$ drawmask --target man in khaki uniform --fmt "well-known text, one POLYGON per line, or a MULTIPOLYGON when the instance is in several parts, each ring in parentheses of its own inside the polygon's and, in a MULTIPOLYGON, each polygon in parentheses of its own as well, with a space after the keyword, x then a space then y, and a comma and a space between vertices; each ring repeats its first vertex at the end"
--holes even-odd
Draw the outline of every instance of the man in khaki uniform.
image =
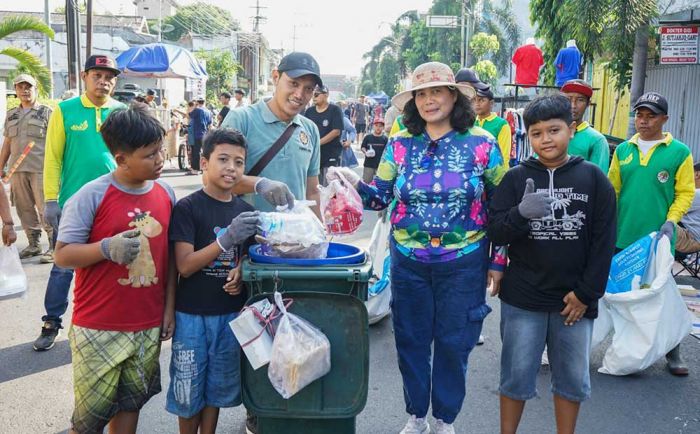
POLYGON ((10 180, 12 200, 18 214, 22 226, 30 244, 19 253, 22 259, 41 255, 40 241, 42 226, 47 233, 51 248, 39 258, 43 264, 53 262, 52 228, 43 221, 44 196, 43 189, 43 171, 46 135, 49 117, 52 111, 50 107, 37 103, 37 91, 35 78, 27 74, 21 74, 14 79, 15 91, 21 105, 7 112, 4 129, 4 141, 0 156, 0 174, 4 178, 22 155, 29 143, 34 142, 33 146, 12 174, 10 180))

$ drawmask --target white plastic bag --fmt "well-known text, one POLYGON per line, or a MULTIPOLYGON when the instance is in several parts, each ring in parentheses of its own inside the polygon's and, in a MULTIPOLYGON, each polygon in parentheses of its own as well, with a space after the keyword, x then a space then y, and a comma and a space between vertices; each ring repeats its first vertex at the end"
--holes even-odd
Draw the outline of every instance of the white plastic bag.
POLYGON ((605 353, 603 365, 597 372, 613 375, 626 375, 646 369, 660 359, 669 351, 679 344, 683 338, 690 333, 692 325, 692 317, 681 297, 672 274, 674 258, 671 252, 669 239, 664 235, 659 240, 649 266, 649 275, 653 276, 649 287, 614 294, 606 293, 601 304, 607 304, 614 331, 612 343, 605 353))
POLYGON ((0 299, 6 299, 20 297, 25 295, 27 288, 27 278, 22 266, 16 246, 14 245, 8 246, 0 245, 0 299))
POLYGON ((390 310, 391 294, 390 269, 389 240, 391 228, 390 218, 385 213, 382 218, 378 220, 373 231, 368 251, 373 265, 373 274, 370 279, 368 293, 368 299, 366 303, 370 325, 374 324, 380 321, 389 314, 390 310))
POLYGON ((263 253, 270 256, 293 258, 320 259, 327 257, 328 243, 323 225, 310 208, 316 202, 297 200, 292 209, 285 209, 275 212, 260 212, 260 235, 256 236, 256 240, 261 244, 263 253))
POLYGON ((287 312, 283 302, 281 293, 274 292, 275 302, 282 315, 273 343, 268 372, 268 376, 273 386, 284 399, 288 399, 309 384, 327 374, 331 370, 330 353, 330 342, 322 332, 302 318, 287 312))

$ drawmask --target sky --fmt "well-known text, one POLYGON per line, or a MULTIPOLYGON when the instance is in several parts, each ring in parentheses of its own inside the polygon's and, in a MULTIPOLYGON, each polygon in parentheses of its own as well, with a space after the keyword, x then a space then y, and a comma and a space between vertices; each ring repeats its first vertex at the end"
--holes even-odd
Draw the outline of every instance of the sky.
MULTIPOLYGON (((260 0, 261 14, 269 19, 261 26, 261 31, 268 40, 272 48, 284 48, 287 52, 293 49, 310 52, 319 62, 322 74, 340 74, 359 76, 364 62, 361 56, 383 37, 390 34, 389 24, 405 11, 416 9, 420 12, 427 12, 433 0, 304 0, 300 1, 278 0, 260 0)), ((202 0, 206 2, 225 8, 240 22, 244 30, 253 30, 250 17, 254 15, 255 0, 202 0)), ((131 0, 92 0, 97 13, 107 10, 113 13, 133 14, 136 10, 131 0)), ((10 0, 1 0, 0 10, 44 11, 44 0, 25 0, 8 4, 10 0)), ((49 0, 51 9, 64 5, 66 0, 49 0)), ((191 4, 193 0, 177 0, 182 4, 191 4)))

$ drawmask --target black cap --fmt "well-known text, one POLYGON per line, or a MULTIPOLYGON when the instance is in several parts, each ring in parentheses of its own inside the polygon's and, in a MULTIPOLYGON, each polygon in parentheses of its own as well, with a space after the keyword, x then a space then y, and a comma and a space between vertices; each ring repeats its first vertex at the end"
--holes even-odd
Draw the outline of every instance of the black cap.
POLYGON ((119 75, 121 72, 117 67, 115 61, 111 58, 105 55, 92 55, 86 60, 85 64, 84 71, 88 71, 91 69, 104 69, 112 71, 115 75, 119 75))
POLYGON ((244 97, 246 94, 246 93, 244 89, 239 88, 235 90, 234 93, 243 95, 244 97))
POLYGON ((320 69, 317 62, 310 54, 302 52, 292 52, 282 58, 277 68, 280 73, 285 72, 290 78, 298 78, 305 75, 311 75, 315 78, 317 85, 321 86, 323 85, 320 73, 320 69))
POLYGON ((471 69, 467 68, 461 68, 455 76, 455 83, 467 83, 472 84, 481 82, 479 78, 477 73, 471 69))
POLYGON ((666 98, 660 94, 656 92, 647 92, 640 97, 636 102, 633 108, 635 111, 641 108, 647 108, 656 114, 661 114, 668 115, 668 104, 666 98))
POLYGON ((476 93, 476 95, 481 97, 485 97, 491 100, 495 99, 494 98, 494 95, 492 91, 488 85, 483 85, 486 87, 478 87, 478 89, 475 85, 476 93))
POLYGON ((327 86, 322 85, 318 85, 315 89, 314 91, 317 93, 328 94, 329 92, 329 90, 327 86))
POLYGON ((153 89, 148 89, 146 93, 147 95, 154 96, 156 95, 156 91, 153 89))

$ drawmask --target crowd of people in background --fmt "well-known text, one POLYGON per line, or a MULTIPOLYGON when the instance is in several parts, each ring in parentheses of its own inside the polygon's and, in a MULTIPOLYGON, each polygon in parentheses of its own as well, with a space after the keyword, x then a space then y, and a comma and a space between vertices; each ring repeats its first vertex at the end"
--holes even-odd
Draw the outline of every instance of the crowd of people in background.
MULTIPOLYGON (((637 134, 615 148, 611 159, 607 139, 584 120, 594 90, 585 80, 567 76, 558 92, 533 98, 522 114, 534 154, 521 162, 514 158, 512 126, 494 111, 495 91, 469 68, 454 72, 445 64, 430 61, 415 68, 409 88, 393 96, 390 107, 370 103, 363 94, 354 102, 331 103, 316 60, 308 53, 294 52, 283 57, 273 73, 274 95, 248 104, 243 88, 219 93, 220 110, 209 110, 203 97, 189 102, 185 111, 173 110, 187 126, 191 175, 204 175, 203 188, 177 202, 171 187, 159 180, 164 164, 162 145, 167 129, 148 112, 157 106, 157 91, 149 90, 130 108, 111 97, 120 72, 109 56, 90 55, 81 74, 86 92, 59 103, 55 110, 36 102, 36 79, 23 73, 13 81, 21 105, 7 113, 0 165, 28 243, 19 254, 53 264, 47 284, 40 336, 34 342, 35 351, 51 350, 63 326, 71 283, 75 274, 74 305, 70 332, 75 400, 71 433, 99 432, 107 425, 121 432, 135 432, 140 409, 161 389, 159 358, 161 340, 173 339, 166 410, 178 417, 180 433, 214 432, 220 408, 241 405, 240 348, 227 324, 242 310, 247 297, 241 284, 240 261, 255 232, 260 213, 304 199, 319 202, 318 185, 343 178, 356 188, 367 210, 387 211, 392 225, 390 240, 393 326, 408 419, 401 434, 429 433, 427 415, 431 408, 437 434, 450 434, 465 399, 469 354, 483 340, 481 325, 492 309, 486 302, 486 288, 501 299, 500 409, 502 433, 515 433, 527 401, 534 397, 537 374, 545 350, 551 365, 557 432, 574 433, 580 404, 590 397, 589 358, 592 328, 613 254, 653 231, 670 238, 682 252, 700 249, 700 169, 687 146, 663 131, 669 113, 667 98, 655 92, 644 93, 633 105, 637 134), (578 224, 567 228, 567 238, 557 237, 554 201, 566 198, 565 214, 578 224), (350 148, 363 157, 362 175, 344 164, 342 152, 350 148), (39 248, 42 232, 50 239, 48 252, 39 248), (198 381, 191 374, 198 366, 205 371, 198 381)), ((6 192, 0 189, 3 244, 11 245, 17 238, 6 192)), ((690 372, 677 346, 666 355, 670 373, 683 377, 690 372)), ((256 416, 248 412, 246 426, 250 433, 257 432, 256 416)))

